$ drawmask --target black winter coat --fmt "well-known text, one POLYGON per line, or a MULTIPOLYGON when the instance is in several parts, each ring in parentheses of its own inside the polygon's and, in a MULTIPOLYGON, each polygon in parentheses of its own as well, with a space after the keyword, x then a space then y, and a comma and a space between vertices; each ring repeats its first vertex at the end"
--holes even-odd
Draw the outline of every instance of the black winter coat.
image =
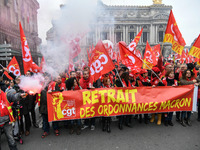
POLYGON ((48 88, 46 87, 45 89, 41 91, 40 104, 39 110, 40 114, 48 114, 47 105, 47 94, 48 88))

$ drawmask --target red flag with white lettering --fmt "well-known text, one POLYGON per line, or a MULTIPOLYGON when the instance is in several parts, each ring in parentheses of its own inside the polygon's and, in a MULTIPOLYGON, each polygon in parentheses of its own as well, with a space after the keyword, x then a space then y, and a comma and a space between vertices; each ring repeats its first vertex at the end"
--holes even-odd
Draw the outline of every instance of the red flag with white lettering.
POLYGON ((136 50, 136 54, 135 54, 138 58, 142 59, 142 56, 140 50, 136 50))
POLYGON ((32 65, 32 58, 28 44, 27 40, 24 33, 23 29, 20 22, 19 21, 20 31, 21 40, 22 50, 23 63, 24 69, 24 73, 25 75, 27 71, 30 70, 30 69, 32 65))
POLYGON ((153 51, 150 46, 147 40, 146 47, 144 55, 144 61, 147 65, 143 64, 143 69, 149 69, 150 66, 151 70, 157 63, 156 60, 155 52, 154 54, 153 51), (148 65, 149 67, 146 66, 148 65))
POLYGON ((131 52, 135 54, 136 52, 136 47, 139 41, 143 31, 143 27, 141 30, 131 43, 129 44, 128 48, 131 52))
MULTIPOLYGON (((15 55, 10 62, 7 67, 7 69, 11 72, 16 76, 21 76, 21 74, 20 70, 19 65, 15 57, 15 55)), ((14 79, 12 77, 11 78, 5 70, 4 73, 10 80, 14 79)))
POLYGON ((38 65, 33 62, 32 61, 32 65, 30 69, 29 70, 34 73, 38 73, 42 70, 41 69, 38 65))
POLYGON ((115 67, 105 48, 102 42, 103 41, 99 41, 96 46, 95 48, 92 52, 90 63, 90 74, 91 76, 94 80, 95 81, 99 79, 99 77, 113 70, 114 68, 115 70, 115 67))
POLYGON ((159 45, 154 45, 156 46, 152 47, 152 49, 156 57, 156 61, 157 63, 161 52, 160 44, 157 44, 159 45))
POLYGON ((137 67, 141 68, 142 67, 142 63, 143 63, 141 59, 136 56, 136 55, 131 52, 120 42, 119 43, 119 47, 120 53, 122 64, 123 64, 129 68, 129 69, 137 67))

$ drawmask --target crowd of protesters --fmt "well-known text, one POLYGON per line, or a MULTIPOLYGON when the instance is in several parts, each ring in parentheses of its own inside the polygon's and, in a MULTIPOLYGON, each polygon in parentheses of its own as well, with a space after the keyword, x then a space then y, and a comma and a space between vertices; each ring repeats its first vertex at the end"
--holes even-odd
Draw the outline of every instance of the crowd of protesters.
MULTIPOLYGON (((29 136, 31 126, 37 128, 39 127, 36 120, 35 109, 37 98, 39 95, 40 102, 39 111, 42 117, 42 128, 43 132, 41 137, 44 138, 48 136, 50 132, 50 123, 48 122, 47 93, 58 91, 60 92, 64 91, 86 89, 121 87, 139 87, 150 86, 155 89, 158 86, 174 86, 194 84, 194 85, 198 86, 200 81, 200 66, 195 63, 185 64, 175 63, 172 61, 167 61, 163 62, 160 55, 157 65, 152 68, 152 70, 141 69, 138 71, 132 71, 122 64, 116 65, 116 69, 103 75, 95 83, 90 76, 90 68, 86 66, 82 69, 79 67, 75 68, 75 71, 66 72, 59 75, 56 79, 52 79, 51 75, 47 73, 43 74, 45 81, 45 88, 37 95, 24 95, 25 92, 17 85, 20 83, 20 76, 16 77, 4 67, 1 72, 0 85, 1 89, 0 92, 1 96, 0 115, 0 127, 2 131, 0 133, 4 132, 7 138, 10 149, 17 149, 15 140, 19 139, 20 135, 29 136), (3 71, 7 71, 14 80, 9 80, 3 77, 3 71), (12 113, 9 113, 10 104, 9 107, 4 101, 9 101, 9 105, 12 101, 12 113), (14 130, 9 123, 17 119, 19 120, 19 123, 14 122, 14 130), (7 98, 5 98, 5 93, 7 93, 7 98), (118 73, 115 71, 118 70, 118 73)), ((173 112, 169 112, 167 113, 128 115, 117 116, 118 120, 118 127, 121 131, 124 126, 132 127, 133 123, 132 118, 137 119, 140 123, 144 122, 146 124, 153 123, 157 117, 157 125, 161 125, 161 121, 166 126, 173 126, 175 122, 172 122, 173 112)), ((95 122, 97 118, 83 119, 85 120, 80 119, 63 121, 65 126, 69 129, 70 134, 76 133, 79 136, 83 130, 90 127, 91 130, 95 130, 95 122)), ((191 126, 191 112, 181 111, 183 112, 176 112, 176 121, 185 127, 187 126, 191 126)), ((102 132, 103 131, 110 133, 111 131, 111 123, 113 119, 112 117, 101 117, 102 132)), ((56 121, 52 122, 52 124, 55 136, 59 136, 60 132, 59 127, 60 122, 56 121)), ((200 121, 200 105, 198 108, 198 116, 197 120, 200 121)), ((32 74, 29 70, 25 76, 31 76, 32 74)))

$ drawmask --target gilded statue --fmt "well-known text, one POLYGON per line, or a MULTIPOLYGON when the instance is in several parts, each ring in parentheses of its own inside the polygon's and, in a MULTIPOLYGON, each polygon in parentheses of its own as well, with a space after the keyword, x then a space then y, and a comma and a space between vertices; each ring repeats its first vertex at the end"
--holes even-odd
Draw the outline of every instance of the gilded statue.
POLYGON ((153 0, 153 4, 162 4, 162 0, 153 0))

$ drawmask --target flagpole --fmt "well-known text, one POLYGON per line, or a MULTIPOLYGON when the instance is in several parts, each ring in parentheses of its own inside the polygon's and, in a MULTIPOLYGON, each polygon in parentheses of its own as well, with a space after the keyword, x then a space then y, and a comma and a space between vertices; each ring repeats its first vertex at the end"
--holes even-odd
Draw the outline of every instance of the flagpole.
POLYGON ((115 69, 116 71, 121 83, 122 83, 122 86, 125 87, 121 79, 121 77, 120 77, 118 72, 116 68, 115 69))
POLYGON ((0 64, 0 65, 3 69, 4 67, 0 64))
POLYGON ((154 71, 141 59, 142 61, 153 73, 159 80, 159 81, 163 83, 162 81, 154 71))
POLYGON ((163 47, 164 43, 162 41, 161 53, 162 55, 163 47))

